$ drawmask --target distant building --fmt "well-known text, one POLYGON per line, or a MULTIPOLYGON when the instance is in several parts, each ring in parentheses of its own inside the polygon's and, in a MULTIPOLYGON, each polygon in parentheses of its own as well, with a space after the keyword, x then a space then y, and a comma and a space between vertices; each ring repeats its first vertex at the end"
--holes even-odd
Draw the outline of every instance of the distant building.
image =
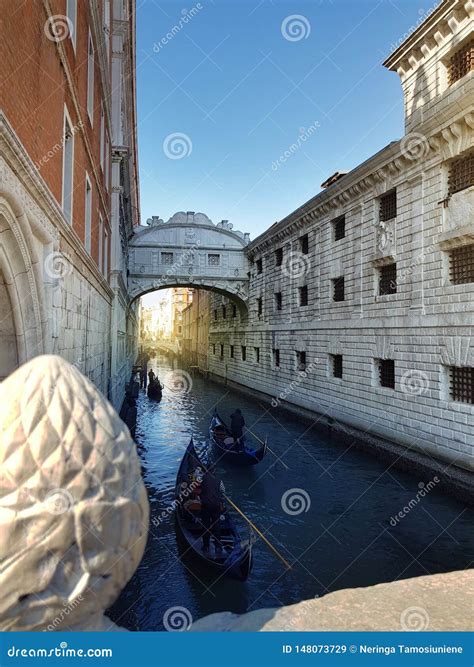
POLYGON ((193 290, 186 288, 172 288, 172 313, 171 317, 172 323, 172 337, 176 340, 181 340, 183 335, 183 312, 185 308, 192 303, 193 297, 193 290))
POLYGON ((134 227, 139 223, 135 101, 135 21, 133 0, 85 2, 77 0, 51 0, 47 2, 7 2, 4 8, 0 58, 8 83, 2 87, 0 122, 0 300, 3 321, 0 331, 0 377, 6 377, 17 365, 41 353, 57 353, 79 367, 119 408, 136 351, 137 325, 134 307, 130 307, 127 280, 128 240, 134 227))

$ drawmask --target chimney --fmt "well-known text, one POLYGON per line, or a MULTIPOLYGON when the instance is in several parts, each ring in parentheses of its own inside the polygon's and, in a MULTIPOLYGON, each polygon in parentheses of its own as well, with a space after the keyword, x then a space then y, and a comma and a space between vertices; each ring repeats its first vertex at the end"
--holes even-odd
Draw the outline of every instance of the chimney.
POLYGON ((346 172, 336 172, 332 175, 325 181, 321 184, 321 188, 327 188, 334 184, 337 181, 343 177, 348 173, 346 172))

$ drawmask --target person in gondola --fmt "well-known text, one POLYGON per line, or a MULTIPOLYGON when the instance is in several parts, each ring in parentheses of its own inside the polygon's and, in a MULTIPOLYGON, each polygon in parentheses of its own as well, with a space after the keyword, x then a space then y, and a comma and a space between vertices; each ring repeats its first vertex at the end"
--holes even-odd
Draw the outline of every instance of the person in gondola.
POLYGON ((243 440, 243 429, 245 425, 245 421, 240 409, 237 408, 230 418, 231 420, 231 430, 232 436, 234 440, 234 447, 237 451, 241 451, 244 449, 243 440))
POLYGON ((202 479, 200 492, 201 506, 201 519, 205 529, 203 535, 203 552, 205 556, 209 556, 210 550, 210 539, 212 535, 215 546, 216 557, 222 556, 222 546, 220 540, 220 518, 224 507, 223 500, 224 500, 225 488, 223 482, 214 476, 212 471, 209 467, 204 473, 202 479))
POLYGON ((154 384, 155 378, 156 377, 154 372, 151 368, 150 371, 148 373, 149 384, 152 385, 154 384))

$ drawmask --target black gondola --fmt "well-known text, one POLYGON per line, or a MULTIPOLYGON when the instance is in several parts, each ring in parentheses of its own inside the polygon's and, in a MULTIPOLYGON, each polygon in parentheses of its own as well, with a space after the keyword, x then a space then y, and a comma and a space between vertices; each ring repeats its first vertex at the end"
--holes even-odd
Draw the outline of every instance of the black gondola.
POLYGON ((157 401, 161 401, 162 397, 162 387, 159 381, 155 379, 155 380, 148 385, 147 394, 150 399, 157 401))
POLYGON ((252 545, 253 541, 251 531, 247 539, 242 539, 228 508, 224 507, 221 519, 219 538, 222 548, 220 555, 204 554, 202 537, 204 530, 200 517, 200 501, 196 491, 195 478, 199 476, 199 470, 204 471, 205 467, 199 458, 191 439, 179 468, 177 475, 175 494, 175 512, 177 529, 188 545, 187 551, 211 568, 223 574, 242 581, 247 579, 252 565, 252 545))
POLYGON ((240 437, 240 449, 235 448, 234 439, 230 430, 225 423, 219 416, 217 412, 215 412, 210 425, 210 440, 224 457, 235 463, 245 465, 254 465, 262 461, 267 449, 267 443, 266 441, 258 447, 253 447, 246 436, 240 437))

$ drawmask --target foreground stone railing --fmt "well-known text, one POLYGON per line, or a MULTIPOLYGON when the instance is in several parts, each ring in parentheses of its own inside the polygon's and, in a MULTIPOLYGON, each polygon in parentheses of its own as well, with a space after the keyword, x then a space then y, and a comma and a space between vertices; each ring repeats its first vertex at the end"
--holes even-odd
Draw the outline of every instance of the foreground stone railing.
POLYGON ((148 532, 149 507, 134 443, 119 416, 98 390, 74 367, 59 357, 41 355, 11 374, 0 386, 0 422, 2 436, 0 446, 0 630, 48 630, 117 629, 104 615, 105 611, 116 599, 137 568, 143 554, 148 532))

